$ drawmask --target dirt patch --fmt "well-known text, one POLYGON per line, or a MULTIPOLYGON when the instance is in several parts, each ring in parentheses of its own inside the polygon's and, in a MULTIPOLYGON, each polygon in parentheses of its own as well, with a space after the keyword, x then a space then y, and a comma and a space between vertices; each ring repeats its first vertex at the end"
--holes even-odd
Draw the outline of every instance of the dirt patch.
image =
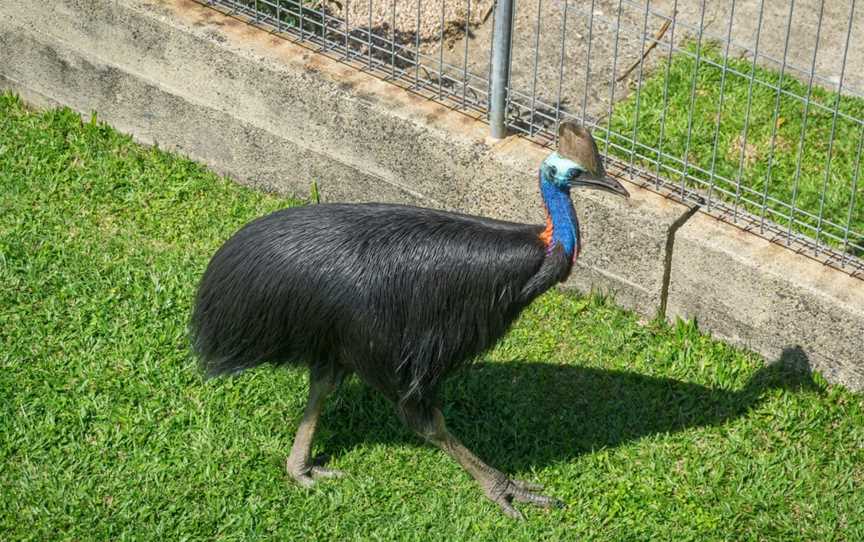
POLYGON ((745 167, 749 167, 759 159, 759 153, 756 145, 749 142, 745 143, 744 136, 739 134, 731 143, 727 152, 727 159, 731 161, 739 161, 743 150, 744 162, 745 167))
POLYGON ((330 10, 344 16, 347 4, 348 26, 351 31, 372 29, 373 33, 383 37, 395 36, 397 42, 404 43, 416 40, 418 33, 421 43, 438 42, 443 33, 445 41, 463 33, 466 27, 475 28, 491 17, 491 11, 494 4, 493 0, 462 0, 423 1, 419 0, 348 0, 346 4, 338 5, 333 1, 328 2, 330 10), (418 5, 419 7, 419 27, 418 24, 418 5))

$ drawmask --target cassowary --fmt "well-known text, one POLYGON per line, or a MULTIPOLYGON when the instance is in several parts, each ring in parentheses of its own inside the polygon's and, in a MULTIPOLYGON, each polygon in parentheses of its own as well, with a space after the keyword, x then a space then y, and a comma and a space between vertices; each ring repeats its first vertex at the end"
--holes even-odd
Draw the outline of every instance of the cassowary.
POLYGON ((485 494, 511 516, 521 518, 513 500, 551 508, 558 501, 537 493, 541 486, 511 479, 483 462, 448 431, 435 395, 443 379, 494 345, 530 301, 567 277, 580 249, 579 224, 570 198, 571 188, 594 188, 629 197, 620 183, 606 176, 592 135, 579 125, 564 123, 559 133, 560 149, 544 160, 539 172, 539 185, 547 217, 545 227, 407 206, 383 204, 324 204, 281 210, 247 224, 215 253, 200 283, 190 326, 193 346, 208 376, 232 373, 267 362, 308 366, 310 373, 309 398, 285 468, 301 486, 312 486, 316 479, 342 474, 311 463, 311 444, 325 397, 348 375, 353 373, 395 403, 400 417, 413 431, 450 454, 479 484, 485 494))

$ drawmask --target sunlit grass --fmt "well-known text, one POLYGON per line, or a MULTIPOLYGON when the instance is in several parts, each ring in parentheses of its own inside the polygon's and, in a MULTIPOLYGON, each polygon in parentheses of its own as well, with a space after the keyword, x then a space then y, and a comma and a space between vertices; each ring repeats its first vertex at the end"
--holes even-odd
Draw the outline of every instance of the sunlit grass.
POLYGON ((688 186, 700 188, 707 196, 710 183, 717 186, 710 194, 787 227, 790 216, 804 224, 792 224, 792 231, 815 237, 820 230, 820 240, 843 249, 848 224, 850 244, 864 245, 864 179, 858 179, 854 202, 852 188, 860 169, 859 151, 864 129, 864 100, 846 95, 837 100, 837 94, 814 84, 809 93, 813 103, 808 108, 802 98, 808 96, 808 85, 786 72, 780 85, 780 72, 753 65, 749 59, 728 58, 725 81, 722 76, 723 52, 717 45, 705 44, 700 51, 701 61, 696 72, 695 44, 689 44, 685 53, 674 54, 671 63, 661 62, 640 88, 616 106, 611 125, 616 134, 611 141, 624 149, 612 147, 612 152, 629 161, 632 151, 643 155, 634 161, 653 172, 658 169, 656 149, 662 149, 659 173, 678 181, 686 163, 688 174, 703 182, 688 181, 688 186), (665 124, 663 112, 667 78, 665 124), (780 94, 771 87, 782 87, 780 94), (750 83, 751 72, 756 83, 750 83), (829 145, 833 131, 833 146, 829 145))
POLYGON ((864 405, 861 397, 783 366, 763 368, 760 358, 702 336, 693 324, 645 326, 604 298, 549 293, 536 302, 494 352, 450 382, 443 396, 452 429, 484 458, 515 475, 543 483, 568 506, 550 513, 526 508, 527 522, 517 524, 502 515, 454 462, 401 427, 390 405, 356 381, 348 382, 326 406, 316 447, 350 476, 306 491, 291 484, 282 469, 305 400, 306 378, 300 373, 266 367, 232 378, 203 381, 188 351, 184 330, 195 285, 211 254, 237 227, 254 217, 297 202, 244 189, 183 158, 134 144, 129 138, 66 110, 33 113, 9 96, 0 98, 0 529, 2 540, 395 540, 768 540, 864 540, 864 405))

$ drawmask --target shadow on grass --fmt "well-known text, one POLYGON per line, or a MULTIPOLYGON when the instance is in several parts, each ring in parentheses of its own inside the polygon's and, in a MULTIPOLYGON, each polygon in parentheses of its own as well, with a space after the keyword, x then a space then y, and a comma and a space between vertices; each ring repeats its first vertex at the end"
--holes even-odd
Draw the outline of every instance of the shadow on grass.
MULTIPOLYGON (((441 399, 450 429, 470 448, 491 464, 507 472, 528 470, 571 459, 584 453, 629 442, 649 435, 671 433, 693 427, 716 426, 743 416, 760 404, 766 391, 774 389, 801 390, 818 390, 810 375, 809 360, 798 347, 786 349, 780 359, 758 370, 742 389, 729 390, 626 372, 538 362, 479 363, 453 377, 441 399)), ((420 446, 422 442, 399 423, 391 405, 361 384, 353 381, 337 393, 340 397, 325 413, 322 423, 329 437, 320 441, 328 455, 338 456, 362 443, 415 443, 420 446)))

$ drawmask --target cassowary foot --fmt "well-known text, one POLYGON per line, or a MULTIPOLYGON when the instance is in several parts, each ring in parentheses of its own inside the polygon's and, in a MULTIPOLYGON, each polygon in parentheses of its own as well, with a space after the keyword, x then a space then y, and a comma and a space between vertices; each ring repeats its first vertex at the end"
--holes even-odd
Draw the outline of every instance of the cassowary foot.
POLYGON ((423 437, 449 454, 477 481, 487 498, 499 505, 503 512, 512 518, 520 520, 524 519, 522 513, 513 506, 514 501, 533 504, 545 509, 563 507, 563 503, 555 499, 535 492, 543 489, 543 485, 511 479, 501 472, 486 464, 476 456, 448 431, 442 414, 439 409, 435 408, 422 415, 407 416, 407 421, 415 423, 415 430, 423 437), (425 421, 424 425, 416 420, 425 421))
POLYGON ((310 381, 309 398, 301 421, 296 433, 291 452, 286 461, 286 472, 301 486, 307 488, 312 487, 318 479, 339 477, 343 475, 341 471, 323 468, 323 465, 328 458, 320 456, 311 461, 312 443, 324 399, 335 387, 335 383, 332 379, 317 377, 314 373, 310 373, 310 381))
POLYGON ((326 468, 318 464, 295 464, 290 457, 286 460, 286 471, 301 487, 310 488, 320 479, 337 478, 344 476, 344 472, 339 470, 326 468))
POLYGON ((533 504, 545 509, 559 508, 563 507, 563 503, 557 499, 535 492, 543 489, 543 485, 507 478, 502 475, 499 479, 490 479, 488 483, 481 483, 485 493, 488 498, 499 505, 505 514, 517 520, 524 520, 523 514, 513 506, 513 501, 533 504))

